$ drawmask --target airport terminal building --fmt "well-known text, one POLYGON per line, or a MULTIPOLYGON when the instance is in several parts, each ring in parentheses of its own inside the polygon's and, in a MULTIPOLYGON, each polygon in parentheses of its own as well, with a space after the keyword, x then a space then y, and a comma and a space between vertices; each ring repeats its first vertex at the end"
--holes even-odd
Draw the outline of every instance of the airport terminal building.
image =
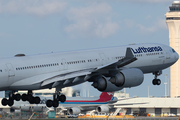
POLYGON ((150 98, 146 97, 148 98, 136 97, 138 98, 135 98, 119 101, 116 103, 114 104, 131 104, 129 105, 125 105, 119 106, 121 105, 116 105, 115 108, 119 108, 126 109, 126 114, 129 114, 133 115, 133 112, 138 111, 140 111, 148 113, 152 116, 179 116, 180 114, 180 98, 155 98, 155 97, 150 98))

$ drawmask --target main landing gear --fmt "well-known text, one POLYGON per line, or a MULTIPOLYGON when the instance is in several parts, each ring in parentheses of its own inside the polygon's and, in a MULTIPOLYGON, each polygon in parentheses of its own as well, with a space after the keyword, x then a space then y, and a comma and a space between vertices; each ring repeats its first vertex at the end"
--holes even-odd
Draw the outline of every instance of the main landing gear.
POLYGON ((1 102, 3 106, 10 105, 8 106, 12 106, 14 104, 14 100, 19 101, 22 99, 22 101, 29 101, 30 104, 39 104, 40 102, 40 98, 38 97, 34 97, 32 91, 33 90, 28 90, 28 93, 27 94, 23 94, 22 97, 19 93, 15 94, 14 95, 14 91, 10 92, 9 95, 9 99, 5 98, 3 98, 1 102))
POLYGON ((61 93, 56 91, 53 96, 53 100, 47 100, 46 102, 46 106, 49 107, 58 107, 59 105, 59 100, 61 102, 65 102, 66 100, 66 96, 62 94, 61 93))
MULTIPOLYGON (((26 94, 22 94, 22 97, 19 93, 15 94, 14 91, 10 92, 9 95, 9 99, 5 98, 3 98, 1 102, 3 106, 10 105, 8 106, 12 106, 14 104, 14 100, 18 101, 22 100, 23 101, 29 101, 30 104, 39 104, 41 100, 40 99, 40 98, 36 96, 35 98, 33 95, 32 90, 28 90, 28 93, 26 94)), ((66 96, 59 92, 55 92, 53 96, 53 100, 47 100, 46 102, 46 106, 49 107, 58 107, 59 105, 59 101, 61 102, 65 102, 66 100, 66 96)))
POLYGON ((22 101, 29 101, 30 104, 39 104, 41 100, 40 99, 38 96, 34 97, 32 91, 33 90, 29 90, 27 94, 22 94, 22 101))
POLYGON ((159 72, 155 72, 152 74, 156 76, 155 77, 152 82, 153 85, 160 85, 161 84, 161 80, 156 78, 158 77, 157 76, 161 75, 162 73, 162 71, 157 71, 159 72))

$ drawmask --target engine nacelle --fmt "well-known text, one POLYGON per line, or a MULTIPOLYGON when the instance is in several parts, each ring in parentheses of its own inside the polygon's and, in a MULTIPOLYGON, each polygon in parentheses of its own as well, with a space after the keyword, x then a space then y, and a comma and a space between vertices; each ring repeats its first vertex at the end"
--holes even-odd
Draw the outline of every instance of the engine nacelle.
POLYGON ((110 82, 109 79, 105 78, 107 77, 101 76, 103 77, 98 77, 98 79, 97 80, 93 82, 92 86, 102 92, 110 92, 117 91, 123 89, 123 87, 118 87, 110 82))
POLYGON ((119 87, 132 87, 140 85, 143 81, 144 80, 144 76, 143 72, 139 69, 135 68, 129 68, 131 69, 126 69, 122 70, 116 74, 115 73, 114 77, 111 77, 111 79, 109 81, 119 87))
POLYGON ((75 113, 76 115, 82 112, 81 111, 79 108, 75 107, 72 108, 68 110, 70 114, 74 115, 75 113))
POLYGON ((143 81, 144 79, 144 75, 142 71, 136 68, 128 68, 130 69, 125 69, 118 72, 109 79, 103 76, 97 76, 95 80, 92 85, 93 86, 97 89, 102 92, 108 92, 117 91, 123 89, 125 87, 132 87, 140 85, 143 81))
POLYGON ((105 113, 109 112, 109 107, 105 105, 102 105, 96 108, 97 113, 98 112, 107 112, 105 113))

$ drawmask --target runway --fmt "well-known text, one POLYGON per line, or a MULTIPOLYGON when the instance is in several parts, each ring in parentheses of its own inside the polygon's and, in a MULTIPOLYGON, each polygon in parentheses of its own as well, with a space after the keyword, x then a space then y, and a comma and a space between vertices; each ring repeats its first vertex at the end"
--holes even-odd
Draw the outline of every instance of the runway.
MULTIPOLYGON (((37 120, 180 120, 180 118, 176 117, 139 117, 135 118, 61 118, 47 119, 48 118, 44 119, 45 118, 39 119, 34 119, 37 120)), ((0 119, 3 120, 13 120, 11 119, 0 119)), ((27 119, 22 119, 25 120, 29 120, 27 119)), ((13 118, 15 120, 17 119, 15 117, 15 119, 13 118)), ((18 118, 17 120, 19 120, 18 118)))

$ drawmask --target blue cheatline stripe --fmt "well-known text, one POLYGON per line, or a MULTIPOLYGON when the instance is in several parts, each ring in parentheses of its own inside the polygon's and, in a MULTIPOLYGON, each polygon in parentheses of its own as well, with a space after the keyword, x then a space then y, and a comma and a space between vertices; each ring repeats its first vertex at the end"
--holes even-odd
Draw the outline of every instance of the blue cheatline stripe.
POLYGON ((114 100, 114 97, 112 97, 112 99, 110 101, 114 100))
POLYGON ((109 102, 63 102, 65 103, 59 102, 59 104, 107 104, 109 102))

